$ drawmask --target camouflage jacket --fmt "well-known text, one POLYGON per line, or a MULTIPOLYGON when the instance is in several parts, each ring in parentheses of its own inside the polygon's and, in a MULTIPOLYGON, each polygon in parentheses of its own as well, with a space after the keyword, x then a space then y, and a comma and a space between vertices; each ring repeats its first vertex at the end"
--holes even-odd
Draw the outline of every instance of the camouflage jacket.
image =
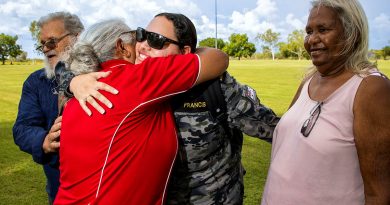
POLYGON ((220 122, 211 115, 202 94, 194 98, 190 90, 172 101, 182 105, 174 109, 174 113, 179 133, 179 152, 173 169, 168 187, 166 204, 170 205, 177 204, 183 205, 188 204, 242 204, 243 198, 243 177, 244 171, 241 164, 242 132, 268 141, 272 140, 273 131, 279 119, 272 110, 262 105, 257 97, 255 90, 248 86, 239 84, 235 79, 228 74, 221 80, 221 89, 227 103, 227 118, 226 122, 220 122))

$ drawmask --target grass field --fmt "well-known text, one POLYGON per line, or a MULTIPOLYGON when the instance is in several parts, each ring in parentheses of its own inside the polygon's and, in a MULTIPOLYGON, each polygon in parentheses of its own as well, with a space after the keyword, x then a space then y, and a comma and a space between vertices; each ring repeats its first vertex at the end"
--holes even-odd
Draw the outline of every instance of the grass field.
MULTIPOLYGON (((0 205, 16 204, 14 205, 28 204, 41 205, 47 202, 45 190, 45 180, 42 168, 40 165, 34 163, 30 155, 19 151, 18 147, 14 144, 12 136, 12 126, 17 114, 17 108, 23 82, 31 72, 41 67, 41 65, 0 65, 0 69, 1 73, 0 78, 0 205)), ((229 71, 241 83, 247 84, 256 89, 259 97, 262 103, 272 108, 278 115, 282 115, 286 110, 303 76, 305 69, 310 65, 310 61, 296 61, 284 60, 280 61, 254 60, 243 60, 239 61, 231 61, 229 71)), ((245 178, 245 205, 259 204, 269 164, 271 146, 268 144, 257 139, 249 137, 245 137, 243 151, 243 163, 247 172, 245 178)), ((378 61, 378 66, 386 74, 390 77, 390 61, 378 61)))

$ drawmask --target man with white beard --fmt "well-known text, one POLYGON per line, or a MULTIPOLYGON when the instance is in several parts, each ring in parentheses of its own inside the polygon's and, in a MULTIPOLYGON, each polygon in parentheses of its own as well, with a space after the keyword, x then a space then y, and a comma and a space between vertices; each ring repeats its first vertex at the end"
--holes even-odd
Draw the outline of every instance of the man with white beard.
POLYGON ((59 185, 58 150, 60 145, 59 140, 62 117, 58 115, 58 86, 55 77, 55 73, 54 69, 62 54, 72 46, 79 34, 83 31, 84 27, 79 18, 75 15, 65 12, 54 12, 40 18, 38 25, 40 30, 39 39, 40 45, 36 49, 44 54, 45 67, 32 73, 24 83, 16 121, 13 128, 13 132, 14 140, 21 150, 32 155, 33 160, 42 165, 47 179, 46 188, 50 205, 54 201, 59 185))

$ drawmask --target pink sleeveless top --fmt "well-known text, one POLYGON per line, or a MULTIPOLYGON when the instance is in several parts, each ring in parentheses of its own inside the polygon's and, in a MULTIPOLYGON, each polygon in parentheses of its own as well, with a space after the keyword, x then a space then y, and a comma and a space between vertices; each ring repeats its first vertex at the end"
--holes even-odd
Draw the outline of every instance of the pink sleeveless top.
POLYGON ((285 114, 280 121, 274 133, 271 162, 262 201, 262 205, 330 205, 363 205, 365 200, 364 195, 364 189, 353 133, 353 105, 356 92, 363 78, 354 75, 326 99, 321 106, 321 113, 308 137, 304 137, 301 133, 301 128, 305 120, 309 118, 311 109, 316 106, 318 102, 311 100, 308 94, 308 86, 311 79, 306 82, 297 101, 285 114))

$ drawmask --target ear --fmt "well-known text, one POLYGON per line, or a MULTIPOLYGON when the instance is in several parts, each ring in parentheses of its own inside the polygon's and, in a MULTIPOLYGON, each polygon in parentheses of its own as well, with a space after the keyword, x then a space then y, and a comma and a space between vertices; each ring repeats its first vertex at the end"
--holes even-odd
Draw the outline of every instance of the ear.
POLYGON ((122 59, 128 61, 132 63, 135 63, 135 45, 134 45, 131 43, 124 43, 122 39, 118 39, 116 42, 115 54, 115 58, 118 59, 122 59))
POLYGON ((134 63, 134 59, 133 61, 131 60, 135 58, 135 45, 131 44, 132 43, 128 43, 124 44, 124 42, 122 45, 124 49, 123 51, 123 55, 124 59, 129 61, 133 63, 134 63))
POLYGON ((126 51, 125 47, 124 47, 122 39, 119 38, 116 42, 115 52, 116 58, 123 59, 126 51))
POLYGON ((191 53, 191 47, 189 46, 184 46, 181 50, 181 54, 186 54, 191 53))
POLYGON ((125 49, 124 48, 123 44, 122 39, 119 38, 116 42, 116 51, 118 54, 123 52, 121 51, 125 49))

